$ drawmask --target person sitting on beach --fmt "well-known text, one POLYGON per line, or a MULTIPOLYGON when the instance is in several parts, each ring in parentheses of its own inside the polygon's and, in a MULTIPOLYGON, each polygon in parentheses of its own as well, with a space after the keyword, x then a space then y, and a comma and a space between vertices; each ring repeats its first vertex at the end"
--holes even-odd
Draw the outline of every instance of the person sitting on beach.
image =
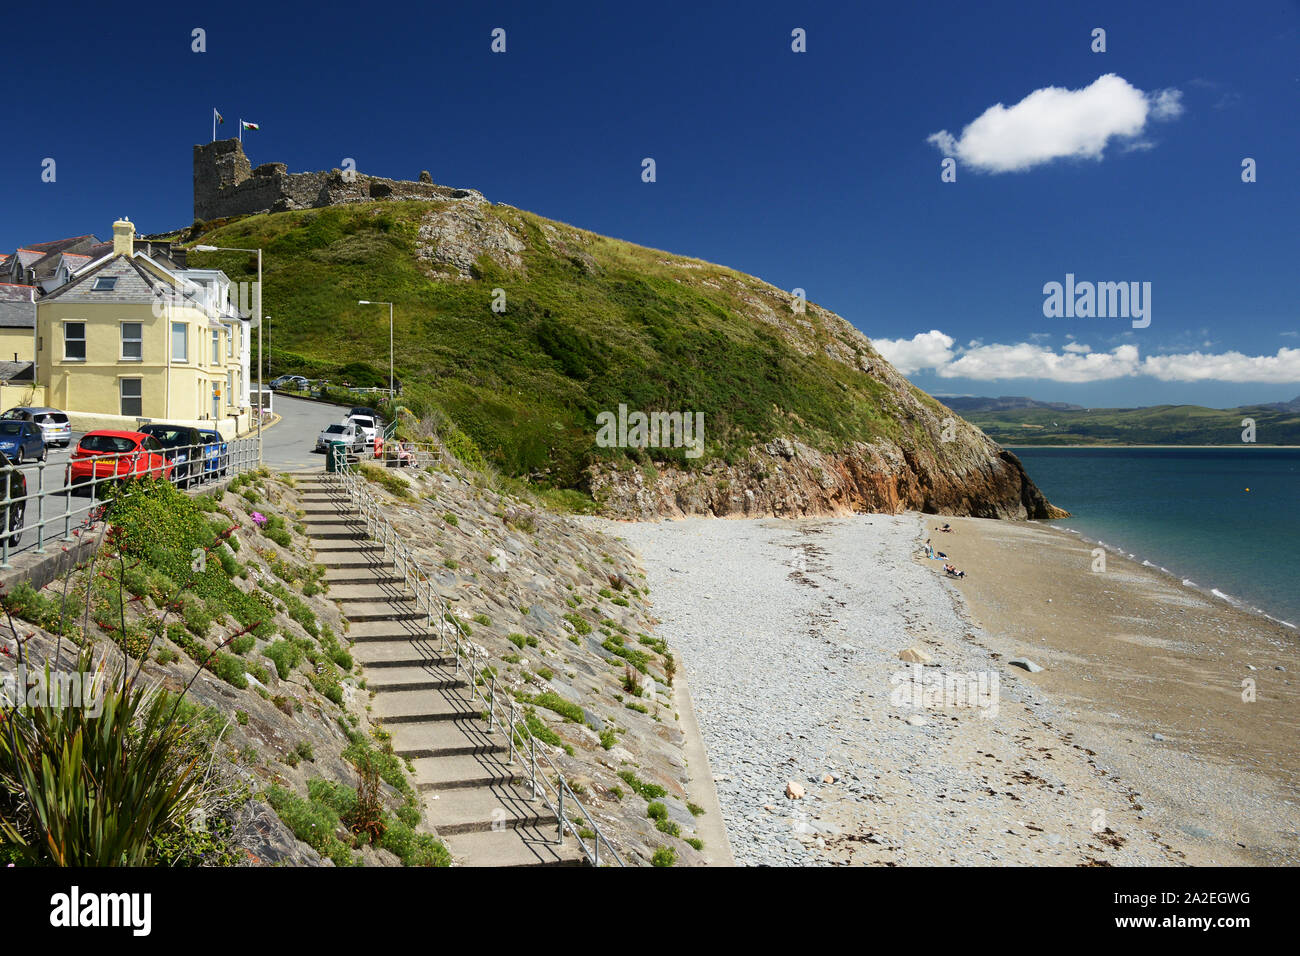
POLYGON ((957 570, 954 565, 949 564, 945 564, 944 569, 948 575, 958 578, 965 578, 965 572, 957 570))
POLYGON ((953 531, 953 530, 949 523, 946 523, 941 527, 935 530, 945 533, 949 533, 953 531))

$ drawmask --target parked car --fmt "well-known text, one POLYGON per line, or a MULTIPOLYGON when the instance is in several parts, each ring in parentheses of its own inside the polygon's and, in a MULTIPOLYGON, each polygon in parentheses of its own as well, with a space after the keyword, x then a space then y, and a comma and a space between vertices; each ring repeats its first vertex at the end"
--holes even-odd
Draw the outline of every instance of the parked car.
POLYGON ((352 407, 345 417, 363 416, 371 418, 377 423, 383 420, 375 409, 364 407, 352 407))
POLYGON ((353 425, 357 433, 357 444, 373 446, 377 432, 376 420, 372 416, 350 415, 344 423, 353 425))
POLYGON ((67 472, 67 485, 75 495, 92 495, 95 490, 91 482, 148 477, 171 479, 173 467, 158 440, 151 435, 129 431, 98 430, 85 434, 71 454, 67 472))
POLYGON ((31 407, 19 406, 8 410, 0 416, 0 420, 19 420, 33 423, 40 428, 46 445, 55 445, 66 448, 71 442, 72 435, 71 425, 67 414, 60 410, 47 407, 31 407))
POLYGON ((189 426, 172 425, 161 423, 152 423, 140 426, 140 433, 154 437, 161 446, 172 467, 170 478, 181 487, 186 487, 203 477, 204 464, 202 460, 203 442, 197 429, 189 426))
POLYGON ((26 503, 23 499, 27 496, 26 478, 22 471, 15 466, 4 453, 0 451, 0 480, 7 482, 8 495, 6 499, 8 503, 3 506, 3 527, 11 533, 9 543, 11 547, 18 545, 21 538, 21 531, 23 527, 26 503))
POLYGON ((300 375, 282 375, 271 381, 269 386, 272 390, 289 389, 297 391, 306 391, 309 387, 310 383, 308 379, 300 375))
POLYGON ((215 430, 207 429, 198 429, 200 439, 203 443, 203 474, 205 478, 216 478, 225 476, 228 472, 230 459, 228 442, 215 430))
POLYGON ((27 460, 45 461, 47 456, 46 444, 40 428, 31 422, 20 420, 0 420, 0 450, 17 465, 21 465, 27 460))
POLYGON ((362 438, 357 429, 351 422, 346 423, 338 423, 330 425, 319 434, 315 451, 324 451, 328 449, 329 445, 335 442, 342 442, 350 449, 354 449, 362 442, 362 438))

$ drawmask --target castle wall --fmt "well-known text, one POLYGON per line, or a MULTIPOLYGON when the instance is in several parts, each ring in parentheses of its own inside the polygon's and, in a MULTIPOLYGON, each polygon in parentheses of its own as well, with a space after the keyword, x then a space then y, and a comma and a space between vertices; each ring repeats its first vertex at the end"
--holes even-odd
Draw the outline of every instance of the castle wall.
POLYGON ((225 140, 194 147, 194 218, 204 221, 266 212, 325 207, 331 205, 392 199, 397 200, 420 199, 425 200, 483 198, 477 191, 450 188, 425 181, 399 181, 355 173, 347 177, 338 169, 328 172, 288 173, 284 163, 268 163, 252 168, 238 140, 225 140))

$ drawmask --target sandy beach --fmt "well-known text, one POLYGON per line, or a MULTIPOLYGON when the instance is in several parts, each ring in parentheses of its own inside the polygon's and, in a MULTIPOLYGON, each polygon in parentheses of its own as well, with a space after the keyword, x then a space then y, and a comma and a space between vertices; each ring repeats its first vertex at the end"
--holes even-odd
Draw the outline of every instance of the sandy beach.
MULTIPOLYGON (((1072 534, 1039 525, 954 518, 952 533, 930 535, 970 576, 950 584, 988 635, 989 644, 1006 654, 1028 654, 1047 669, 1026 678, 1071 711, 1071 730, 1098 753, 1098 761, 1140 789, 1150 821, 1224 861, 1276 864, 1296 863, 1300 818, 1300 682, 1296 681, 1298 632, 1182 585, 1176 578, 1107 552, 1105 572, 1093 571, 1093 547, 1072 534)), ((944 523, 927 518, 927 529, 944 523)))
POLYGON ((1191 592, 1171 578, 1109 554, 1106 572, 1093 572, 1091 548, 1073 535, 1034 524, 952 519, 953 533, 934 533, 941 520, 915 513, 798 520, 714 520, 604 524, 642 554, 664 635, 681 655, 736 861, 743 865, 1199 865, 1297 862, 1297 688, 1293 682, 1295 632, 1191 592), (969 575, 953 581, 922 550, 927 536, 969 575), (1008 662, 1023 656, 1044 669, 1034 674, 1008 662), (1244 702, 1242 680, 1253 680, 1255 700, 1244 702))

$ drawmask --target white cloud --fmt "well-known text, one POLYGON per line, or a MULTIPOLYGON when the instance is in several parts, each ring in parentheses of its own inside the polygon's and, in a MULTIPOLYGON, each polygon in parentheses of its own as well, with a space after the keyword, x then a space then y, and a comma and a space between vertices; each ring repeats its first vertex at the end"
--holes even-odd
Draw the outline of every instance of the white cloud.
POLYGON ((993 344, 967 351, 954 361, 936 369, 943 378, 968 378, 982 380, 1032 378, 1074 383, 1099 381, 1133 375, 1138 365, 1138 349, 1131 345, 1122 345, 1109 352, 1081 353, 1074 349, 1059 353, 1050 348, 1030 343, 1021 343, 1010 345, 993 344))
POLYGON ((1125 343, 1103 352, 1076 341, 1067 342, 1060 351, 1032 342, 1009 344, 982 344, 976 341, 966 348, 954 347, 955 339, 936 329, 910 338, 873 340, 877 350, 903 374, 910 375, 922 370, 932 370, 942 379, 962 378, 983 381, 1019 379, 1042 379, 1065 383, 1086 383, 1141 375, 1164 381, 1288 384, 1300 382, 1300 348, 1280 348, 1275 355, 1250 356, 1240 352, 1206 353, 1198 351, 1140 357, 1137 345, 1125 343))
POLYGON ((1166 120, 1182 114, 1181 92, 1170 88, 1146 94, 1115 74, 1105 74, 1079 91, 1051 86, 1035 90, 1009 108, 998 102, 964 128, 959 138, 944 129, 926 138, 944 153, 977 170, 995 173, 1021 171, 1062 158, 1100 159, 1111 138, 1125 139, 1132 148, 1150 148, 1145 140, 1139 138, 1149 119, 1166 120))
POLYGON ((918 334, 911 339, 874 339, 873 344, 877 351, 899 371, 905 375, 927 368, 941 367, 949 363, 954 355, 952 348, 955 342, 953 338, 937 330, 918 334))
POLYGON ((1274 355, 1249 356, 1237 351, 1214 354, 1195 352, 1171 355, 1149 356, 1143 362, 1142 373, 1166 381, 1198 381, 1251 382, 1277 384, 1300 382, 1300 348, 1282 348, 1274 355))
POLYGON ((1182 115, 1184 108, 1182 104, 1182 92, 1176 89, 1171 88, 1148 94, 1148 100, 1151 106, 1151 118, 1158 120, 1167 120, 1176 118, 1182 115))

